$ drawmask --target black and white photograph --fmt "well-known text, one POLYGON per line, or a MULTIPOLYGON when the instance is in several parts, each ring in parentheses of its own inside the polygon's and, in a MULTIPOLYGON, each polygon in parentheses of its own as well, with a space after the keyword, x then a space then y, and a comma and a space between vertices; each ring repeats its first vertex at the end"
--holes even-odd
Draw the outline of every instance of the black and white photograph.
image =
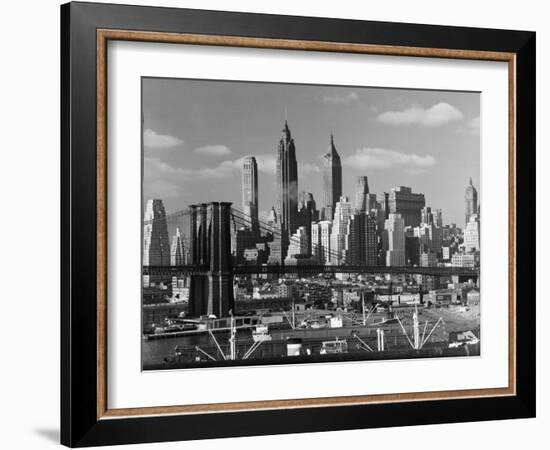
POLYGON ((480 93, 444 91, 143 77, 142 82, 143 224, 142 369, 154 370, 223 365, 480 356, 480 93))

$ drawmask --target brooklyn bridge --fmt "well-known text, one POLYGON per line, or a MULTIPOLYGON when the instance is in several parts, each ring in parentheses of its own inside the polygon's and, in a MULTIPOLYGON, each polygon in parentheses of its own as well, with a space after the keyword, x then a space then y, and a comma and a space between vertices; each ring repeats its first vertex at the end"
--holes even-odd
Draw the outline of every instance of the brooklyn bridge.
MULTIPOLYGON (((278 228, 259 221, 253 224, 252 219, 226 202, 212 202, 196 205, 190 205, 188 209, 170 216, 188 222, 188 254, 185 264, 143 264, 142 275, 152 281, 170 282, 173 277, 189 277, 189 295, 188 312, 190 316, 213 315, 226 318, 234 308, 233 286, 235 277, 256 274, 295 275, 356 274, 422 275, 434 277, 451 277, 459 281, 468 279, 477 280, 479 276, 479 269, 467 267, 376 266, 357 264, 340 260, 340 256, 329 252, 330 257, 337 256, 338 263, 333 263, 333 259, 325 263, 316 263, 313 258, 297 259, 295 264, 284 264, 283 258, 276 264, 251 264, 235 263, 231 248, 232 236, 232 226, 255 227, 262 233, 270 235, 274 239, 286 239, 278 228)), ((152 225, 152 221, 144 221, 145 226, 152 225)))

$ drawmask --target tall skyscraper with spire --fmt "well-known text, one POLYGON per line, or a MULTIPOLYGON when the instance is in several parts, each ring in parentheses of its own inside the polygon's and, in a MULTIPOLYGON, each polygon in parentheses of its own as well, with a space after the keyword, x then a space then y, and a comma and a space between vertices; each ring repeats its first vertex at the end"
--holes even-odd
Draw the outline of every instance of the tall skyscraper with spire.
POLYGON ((368 211, 367 206, 367 194, 369 193, 368 178, 367 176, 358 176, 356 181, 355 194, 355 207, 357 211, 362 212, 368 211))
POLYGON ((258 174, 256 158, 253 156, 248 156, 243 159, 242 176, 242 205, 244 214, 248 217, 250 217, 251 229, 253 231, 258 231, 259 227, 258 220, 258 174))
POLYGON ((477 191, 473 185, 471 176, 469 180, 469 184, 465 191, 465 225, 467 226, 469 222, 471 216, 478 213, 478 196, 477 191))
POLYGON ((281 231, 281 248, 283 260, 286 256, 286 252, 288 248, 289 238, 298 228, 298 178, 295 145, 286 119, 282 133, 283 133, 278 145, 278 149, 276 167, 277 191, 277 214, 281 231))
POLYGON ((323 213, 323 220, 332 220, 334 209, 342 194, 342 169, 340 157, 335 147, 334 142, 333 133, 331 133, 330 144, 328 151, 323 157, 323 190, 324 194, 323 213))

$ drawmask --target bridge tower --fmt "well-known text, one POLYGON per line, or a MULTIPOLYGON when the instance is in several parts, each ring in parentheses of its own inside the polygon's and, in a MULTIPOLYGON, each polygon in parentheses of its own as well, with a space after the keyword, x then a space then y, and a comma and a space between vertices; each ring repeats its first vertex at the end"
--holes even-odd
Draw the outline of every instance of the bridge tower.
POLYGON ((213 202, 205 204, 189 206, 190 218, 190 264, 205 267, 205 273, 190 275, 189 314, 195 316, 215 314, 218 318, 229 316, 229 311, 234 308, 233 281, 230 228, 231 203, 225 202, 213 202))

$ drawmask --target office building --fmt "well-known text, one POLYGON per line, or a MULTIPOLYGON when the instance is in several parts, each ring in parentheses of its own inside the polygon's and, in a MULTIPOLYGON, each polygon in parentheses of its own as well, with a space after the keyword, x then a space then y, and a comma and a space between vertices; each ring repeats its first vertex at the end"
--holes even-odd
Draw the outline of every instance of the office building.
POLYGON ((300 226, 294 234, 290 238, 290 242, 288 248, 287 255, 285 259, 285 263, 292 263, 292 259, 298 257, 308 257, 309 238, 305 226, 300 226))
POLYGON ((259 229, 258 218, 258 172, 256 158, 253 156, 248 156, 243 159, 242 176, 242 205, 244 214, 250 221, 250 229, 258 233, 259 229))
POLYGON ((443 221, 442 210, 440 209, 436 209, 434 214, 434 218, 435 224, 437 227, 442 228, 443 226, 443 221))
POLYGON ((322 263, 321 246, 321 228, 319 222, 313 222, 311 225, 311 238, 310 242, 311 250, 311 254, 312 260, 316 263, 322 263))
POLYGON ((414 227, 414 236, 418 237, 420 245, 424 245, 432 251, 439 254, 441 253, 442 242, 443 236, 443 229, 436 227, 433 223, 431 224, 422 223, 420 226, 414 227))
POLYGON ((378 265, 378 238, 376 232, 376 220, 373 218, 363 213, 355 213, 350 216, 347 227, 345 239, 344 262, 348 264, 374 266, 378 265))
POLYGON ((472 214, 470 218, 464 231, 464 247, 466 252, 476 251, 480 251, 480 223, 477 214, 472 214))
POLYGON ((170 262, 172 266, 185 265, 185 255, 184 250, 183 237, 181 236, 179 227, 178 227, 175 234, 172 239, 171 250, 170 262))
POLYGON ((422 250, 423 250, 420 254, 420 266, 423 267, 432 267, 437 266, 437 255, 428 248, 424 247, 422 250))
POLYGON ((479 263, 479 253, 475 252, 470 253, 456 253, 452 255, 451 260, 451 265, 455 267, 460 267, 475 268, 479 263))
POLYGON ((427 206, 426 206, 421 210, 421 223, 424 224, 430 225, 434 223, 434 215, 432 214, 431 207, 427 206))
POLYGON ((345 241, 348 222, 352 213, 352 205, 348 198, 349 197, 341 196, 335 207, 333 224, 332 228, 330 241, 331 257, 331 262, 335 264, 340 264, 343 260, 345 245, 345 241))
POLYGON ((288 246, 289 238, 296 230, 298 226, 298 179, 296 155, 295 145, 290 130, 286 121, 282 132, 282 136, 279 142, 276 165, 277 193, 277 217, 279 222, 281 234, 281 251, 284 260, 288 246))
POLYGON ((355 193, 355 209, 359 212, 364 212, 369 210, 367 203, 367 194, 369 194, 368 177, 366 176, 358 176, 356 180, 355 193))
POLYGON ((471 215, 478 213, 478 195, 477 191, 473 185, 471 176, 469 180, 469 184, 465 191, 465 224, 467 225, 470 219, 471 215))
POLYGON ((330 146, 327 153, 323 157, 323 194, 324 192, 323 211, 322 218, 325 220, 332 220, 336 204, 339 200, 342 194, 342 169, 340 157, 335 147, 333 135, 331 132, 330 146))
POLYGON ((421 211, 425 206, 425 199, 424 194, 413 193, 411 187, 398 186, 391 189, 388 198, 388 202, 389 212, 395 214, 400 214, 406 226, 411 226, 415 227, 419 225, 421 221, 421 211))
POLYGON ((324 264, 330 262, 332 250, 331 245, 332 221, 319 221, 320 233, 320 238, 321 246, 319 254, 320 254, 321 263, 324 264))
POLYGON ((404 234, 405 223, 400 214, 390 213, 385 222, 384 239, 386 243, 386 266, 405 266, 405 232, 404 234))
POLYGON ((376 194, 377 202, 380 206, 380 209, 383 213, 383 218, 384 220, 388 218, 388 215, 390 211, 389 208, 389 194, 385 192, 381 193, 376 194))
MULTIPOLYGON (((171 250, 169 242, 168 230, 165 209, 162 200, 158 199, 149 199, 146 204, 144 217, 143 246, 143 266, 169 266, 171 262, 171 250)), ((151 278, 148 274, 143 277, 143 286, 147 287, 160 281, 160 280, 151 278)))

